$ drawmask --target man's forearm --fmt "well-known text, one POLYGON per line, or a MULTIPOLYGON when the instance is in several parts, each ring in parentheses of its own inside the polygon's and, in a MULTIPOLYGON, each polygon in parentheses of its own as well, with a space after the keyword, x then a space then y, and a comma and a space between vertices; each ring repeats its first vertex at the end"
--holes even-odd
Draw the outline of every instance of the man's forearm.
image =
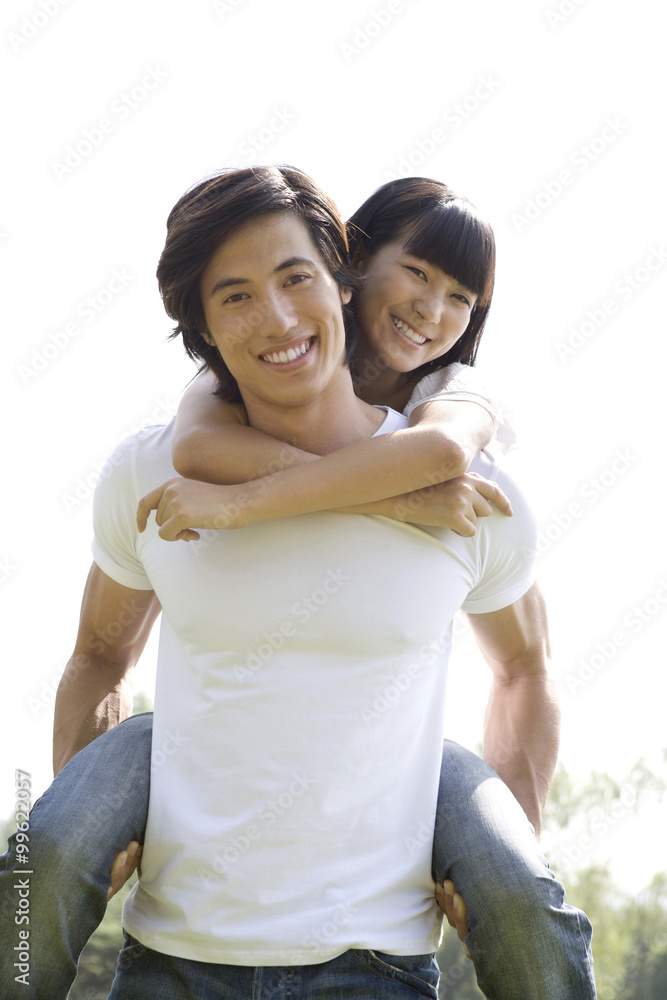
POLYGON ((515 676, 505 681, 494 680, 485 716, 484 747, 483 752, 484 758, 510 788, 539 834, 542 814, 557 762, 560 726, 560 712, 554 683, 546 673, 541 675, 515 676))
POLYGON ((120 674, 117 668, 98 658, 84 654, 74 654, 68 663, 58 688, 55 705, 53 752, 54 775, 58 773, 79 750, 130 715, 132 710, 132 691, 129 676, 120 674))

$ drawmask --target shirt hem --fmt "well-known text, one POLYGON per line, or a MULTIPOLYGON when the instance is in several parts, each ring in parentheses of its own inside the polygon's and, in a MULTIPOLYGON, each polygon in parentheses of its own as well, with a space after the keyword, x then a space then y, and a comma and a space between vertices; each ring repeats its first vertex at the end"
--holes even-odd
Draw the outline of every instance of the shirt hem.
POLYGON ((182 941, 166 941, 159 935, 154 935, 125 922, 125 929, 132 937, 151 950, 185 960, 246 967, 275 966, 311 966, 331 961, 351 950, 370 950, 400 956, 409 956, 435 953, 438 947, 439 933, 429 939, 424 938, 395 941, 363 941, 338 944, 335 948, 312 950, 287 946, 274 951, 262 951, 255 947, 250 950, 228 949, 218 946, 211 948, 184 947, 182 941))
POLYGON ((511 605, 521 598, 530 588, 534 582, 534 577, 523 580, 512 587, 505 590, 488 598, 464 602, 461 608, 465 613, 474 614, 478 614, 491 613, 502 609, 511 605))
POLYGON ((96 541, 93 542, 91 547, 94 561, 101 570, 115 582, 130 589, 148 591, 153 590, 153 586, 148 577, 133 573, 120 566, 107 556, 96 541))

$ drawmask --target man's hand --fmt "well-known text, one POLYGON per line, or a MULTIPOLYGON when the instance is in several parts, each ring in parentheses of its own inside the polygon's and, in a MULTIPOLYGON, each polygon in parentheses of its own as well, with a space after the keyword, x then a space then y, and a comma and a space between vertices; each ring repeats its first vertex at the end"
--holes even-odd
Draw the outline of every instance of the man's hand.
POLYGON ((111 870, 111 884, 108 891, 107 901, 109 901, 122 887, 136 870, 140 862, 143 848, 137 841, 132 841, 127 846, 126 850, 119 853, 113 863, 111 870))
POLYGON ((145 530, 151 509, 155 510, 160 537, 168 541, 183 540, 189 541, 199 539, 200 535, 194 528, 205 529, 230 529, 244 526, 243 514, 248 502, 238 487, 216 485, 183 478, 172 478, 150 492, 139 501, 137 512, 137 523, 140 533, 145 530))
POLYGON ((424 525, 449 528, 461 536, 470 537, 475 536, 477 520, 492 513, 495 505, 500 512, 508 516, 512 515, 511 503, 497 484, 474 473, 467 473, 460 477, 397 497, 396 516, 405 522, 424 525))
POLYGON ((449 924, 456 930, 466 956, 470 959, 471 957, 465 942, 465 938, 468 932, 466 920, 466 907, 461 895, 455 891, 454 883, 450 880, 445 880, 442 885, 436 884, 435 894, 438 905, 447 918, 449 924))

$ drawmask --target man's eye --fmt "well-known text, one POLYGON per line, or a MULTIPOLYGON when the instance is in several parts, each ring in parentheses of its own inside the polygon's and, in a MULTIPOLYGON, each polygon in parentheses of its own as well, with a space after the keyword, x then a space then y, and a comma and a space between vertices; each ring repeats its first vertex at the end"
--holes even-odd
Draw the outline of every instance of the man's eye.
POLYGON ((223 300, 223 305, 240 301, 245 297, 247 297, 247 293, 238 293, 234 293, 223 300))

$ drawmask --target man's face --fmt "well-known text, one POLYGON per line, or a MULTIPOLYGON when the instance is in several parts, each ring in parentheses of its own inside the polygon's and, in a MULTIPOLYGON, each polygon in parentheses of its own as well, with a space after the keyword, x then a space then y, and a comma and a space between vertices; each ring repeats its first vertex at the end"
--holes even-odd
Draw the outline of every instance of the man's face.
POLYGON ((202 275, 200 291, 208 332, 206 339, 217 347, 222 358, 237 382, 246 407, 255 402, 289 407, 305 405, 328 387, 334 388, 337 379, 350 377, 345 365, 345 334, 341 304, 352 297, 349 290, 340 291, 303 223, 293 213, 269 213, 247 223, 221 246, 202 275))

